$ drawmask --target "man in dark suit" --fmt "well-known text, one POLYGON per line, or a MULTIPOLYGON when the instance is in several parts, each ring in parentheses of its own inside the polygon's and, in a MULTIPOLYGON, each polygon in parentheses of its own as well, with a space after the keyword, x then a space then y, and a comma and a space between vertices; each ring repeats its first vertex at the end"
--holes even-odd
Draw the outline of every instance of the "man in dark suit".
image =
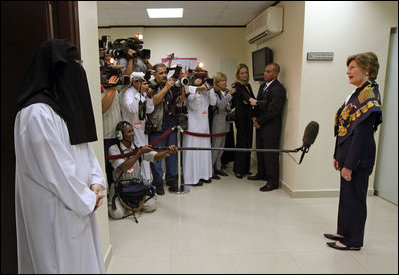
MULTIPOLYGON (((280 66, 274 62, 266 66, 264 74, 265 83, 262 84, 259 89, 256 100, 252 99, 250 101, 252 106, 255 106, 255 116, 251 118, 256 129, 256 149, 278 149, 279 147, 282 124, 282 112, 285 104, 286 96, 286 90, 282 84, 276 79, 280 71, 280 66)), ((257 173, 253 176, 248 177, 249 180, 266 180, 268 183, 260 188, 262 192, 274 190, 279 188, 279 153, 257 152, 257 173)))

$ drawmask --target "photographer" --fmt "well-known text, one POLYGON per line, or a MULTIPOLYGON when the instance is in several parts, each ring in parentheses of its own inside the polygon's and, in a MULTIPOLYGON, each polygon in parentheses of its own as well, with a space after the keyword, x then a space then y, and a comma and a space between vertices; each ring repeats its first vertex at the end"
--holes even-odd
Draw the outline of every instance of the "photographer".
MULTIPOLYGON (((185 97, 184 88, 175 88, 175 81, 173 78, 167 79, 167 69, 165 65, 161 63, 154 65, 154 71, 155 84, 153 96, 154 110, 148 117, 155 128, 149 135, 149 142, 151 143, 157 139, 167 131, 178 125, 178 120, 176 116, 175 109, 176 105, 185 102, 185 97)), ((165 160, 166 171, 165 180, 167 185, 171 186, 171 191, 175 189, 177 190, 177 155, 173 155, 165 160)), ((157 195, 164 195, 163 178, 163 170, 161 161, 157 161, 151 164, 151 168, 153 176, 153 184, 156 188, 157 195)), ((157 143, 156 146, 164 147, 165 146, 177 145, 177 133, 175 131, 157 143)))
MULTIPOLYGON (((114 169, 113 176, 113 182, 115 182, 119 179, 123 180, 140 179, 141 177, 141 166, 144 161, 152 162, 158 160, 167 159, 175 155, 178 149, 174 146, 169 146, 169 149, 161 152, 154 151, 152 147, 148 145, 144 145, 139 148, 135 142, 135 134, 132 125, 127 121, 121 121, 116 127, 116 132, 118 132, 118 137, 119 141, 114 145, 109 148, 109 155, 117 155, 130 153, 137 149, 136 153, 129 157, 114 159, 110 160, 114 169)), ((108 200, 108 207, 110 216, 114 218, 122 218, 125 213, 124 207, 119 203, 120 208, 112 209, 111 200, 108 200)), ((156 196, 146 202, 143 207, 144 212, 150 212, 156 210, 156 196)), ((113 197, 115 193, 115 184, 111 184, 109 192, 109 198, 113 197)))
POLYGON ((150 57, 150 50, 142 50, 142 41, 136 38, 132 37, 127 39, 120 39, 116 40, 113 46, 118 53, 118 63, 116 64, 124 66, 122 70, 124 76, 125 75, 130 76, 132 72, 145 72, 149 69, 153 68, 151 64, 150 64, 148 60, 150 57))
MULTIPOLYGON (((108 148, 112 145, 116 143, 115 128, 118 123, 122 120, 120 109, 120 101, 119 94, 117 90, 117 86, 112 86, 108 88, 104 88, 102 84, 101 87, 102 108, 103 120, 103 131, 104 145, 104 149, 105 155, 108 151, 108 148)), ((108 183, 111 183, 112 179, 112 174, 111 176, 112 168, 110 164, 107 160, 106 163, 106 171, 108 183)), ((106 83, 109 85, 115 85, 120 79, 116 76, 111 76, 106 83)))
MULTIPOLYGON (((216 105, 214 109, 213 116, 213 120, 211 132, 213 134, 226 133, 230 131, 231 121, 226 121, 228 120, 227 115, 231 113, 231 101, 236 90, 233 85, 228 91, 226 87, 227 81, 227 76, 223 73, 219 72, 214 75, 213 79, 214 83, 214 89, 216 96, 216 105)), ((221 159, 224 151, 222 150, 212 151, 213 177, 211 178, 215 179, 219 179, 221 178, 217 175, 228 176, 228 174, 222 170, 222 164, 221 159)), ((220 136, 218 137, 212 137, 212 148, 223 148, 225 145, 226 136, 220 136)))
MULTIPOLYGON (((147 118, 147 114, 151 113, 154 109, 152 94, 152 90, 144 78, 144 73, 138 72, 133 72, 131 76, 131 85, 121 93, 120 103, 122 115, 122 119, 132 124, 135 135, 135 143, 139 146, 143 146, 148 144, 148 136, 145 132, 147 118)), ((143 177, 147 180, 151 180, 151 173, 150 164, 147 160, 142 162, 143 169, 143 177)))
MULTIPOLYGON (((188 113, 188 131, 193 133, 206 134, 210 134, 209 123, 209 105, 216 105, 216 99, 214 91, 206 81, 206 78, 202 78, 198 74, 194 80, 194 86, 186 86, 186 91, 189 95, 186 102, 188 113)), ((203 185, 203 182, 210 183, 213 171, 212 166, 212 158, 211 151, 197 151, 185 150, 183 153, 183 160, 184 182, 191 185, 199 186, 203 185)), ((190 135, 185 135, 183 141, 183 147, 211 147, 211 138, 207 137, 190 135)))

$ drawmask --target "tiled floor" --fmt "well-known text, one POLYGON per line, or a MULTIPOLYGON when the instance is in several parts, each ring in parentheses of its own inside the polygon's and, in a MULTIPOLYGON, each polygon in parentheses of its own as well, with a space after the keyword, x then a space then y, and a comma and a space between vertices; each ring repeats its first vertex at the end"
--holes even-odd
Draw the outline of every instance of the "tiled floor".
POLYGON ((226 273, 230 274, 255 273, 294 273, 298 274, 319 273, 368 273, 373 274, 398 273, 398 207, 376 196, 368 197, 368 217, 366 223, 365 244, 361 251, 339 251, 327 247, 323 233, 335 233, 338 198, 318 198, 294 199, 281 189, 263 193, 258 190, 264 183, 259 181, 238 180, 227 167, 230 176, 199 187, 190 187, 190 192, 183 194, 174 194, 167 191, 164 196, 158 196, 157 203, 158 209, 152 213, 145 213, 138 216, 138 225, 130 217, 124 220, 110 220, 110 231, 113 254, 107 273, 153 274, 196 273, 226 273))

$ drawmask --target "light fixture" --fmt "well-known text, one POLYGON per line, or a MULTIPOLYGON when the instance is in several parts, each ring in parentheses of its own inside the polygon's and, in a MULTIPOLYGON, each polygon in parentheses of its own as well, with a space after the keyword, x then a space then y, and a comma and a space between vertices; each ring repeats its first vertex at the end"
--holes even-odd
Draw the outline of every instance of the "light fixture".
POLYGON ((137 34, 137 33, 133 36, 139 40, 143 40, 143 34, 137 34))
POLYGON ((149 18, 182 18, 183 16, 183 8, 147 8, 147 11, 149 18))

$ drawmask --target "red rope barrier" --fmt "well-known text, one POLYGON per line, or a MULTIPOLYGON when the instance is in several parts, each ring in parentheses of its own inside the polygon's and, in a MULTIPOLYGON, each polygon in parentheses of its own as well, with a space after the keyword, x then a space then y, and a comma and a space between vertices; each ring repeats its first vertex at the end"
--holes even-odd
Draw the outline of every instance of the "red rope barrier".
MULTIPOLYGON (((106 160, 115 159, 123 158, 128 157, 137 153, 138 151, 137 149, 133 151, 128 153, 116 155, 108 155, 106 156, 106 160)), ((148 145, 150 145, 152 146, 156 144, 160 141, 164 139, 174 131, 174 127, 171 129, 170 129, 162 135, 157 139, 153 141, 153 142, 148 145)))
POLYGON ((194 136, 203 137, 216 137, 225 136, 229 133, 228 132, 224 133, 211 134, 199 133, 195 133, 184 130, 183 133, 186 134, 194 136))

